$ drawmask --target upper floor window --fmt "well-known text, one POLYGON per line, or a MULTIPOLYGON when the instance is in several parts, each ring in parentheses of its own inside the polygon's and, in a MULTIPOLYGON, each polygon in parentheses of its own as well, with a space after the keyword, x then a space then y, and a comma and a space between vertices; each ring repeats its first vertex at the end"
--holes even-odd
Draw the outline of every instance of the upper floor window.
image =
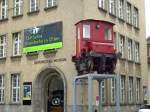
POLYGON ((6 57, 6 35, 1 35, 0 38, 0 58, 6 57))
POLYGON ((131 16, 131 4, 127 2, 127 11, 126 9, 127 17, 127 22, 131 24, 132 21, 131 16))
POLYGON ((124 11, 123 13, 124 9, 124 0, 119 0, 119 8, 118 6, 119 10, 119 18, 123 19, 124 15, 124 11))
POLYGON ((128 59, 131 60, 133 59, 133 47, 132 49, 133 43, 131 39, 128 39, 128 59))
POLYGON ((48 7, 52 7, 57 5, 57 0, 47 0, 47 4, 46 2, 47 6, 48 7))
POLYGON ((4 103, 4 75, 0 75, 0 103, 4 103))
POLYGON ((14 33, 13 36, 13 56, 20 55, 21 55, 21 32, 16 32, 18 33, 14 33))
POLYGON ((105 31, 105 40, 112 40, 112 30, 110 28, 106 28, 105 31))
POLYGON ((7 0, 1 0, 0 5, 1 9, 0 7, 1 12, 0 19, 4 19, 7 18, 8 11, 6 10, 8 10, 7 7, 7 0))
POLYGON ((17 16, 22 14, 23 8, 23 1, 21 0, 14 0, 14 16, 17 16))
POLYGON ((137 42, 135 42, 135 49, 134 47, 135 51, 134 55, 135 53, 135 62, 140 62, 140 56, 139 47, 139 43, 137 42))
POLYGON ((133 12, 133 25, 136 27, 138 27, 139 23, 139 14, 138 9, 134 7, 133 12))
POLYGON ((116 0, 109 0, 109 11, 111 14, 116 15, 116 0))
POLYGON ((125 103, 125 76, 121 76, 120 81, 120 86, 121 84, 120 89, 121 89, 120 94, 120 101, 121 103, 125 103))
POLYGON ((129 77, 129 88, 128 86, 129 91, 128 89, 129 93, 128 92, 129 95, 128 96, 129 100, 128 98, 129 102, 129 103, 133 103, 133 77, 129 77))
POLYGON ((33 12, 38 10, 38 0, 30 0, 30 12, 33 12))
POLYGON ((121 35, 120 34, 119 43, 119 51, 122 55, 122 58, 124 58, 125 54, 125 37, 121 35))
POLYGON ((89 39, 90 37, 90 25, 86 24, 84 24, 83 27, 83 38, 85 38, 89 39))
POLYGON ((20 100, 20 78, 19 74, 12 74, 11 77, 11 87, 12 91, 11 94, 12 102, 14 103, 18 103, 20 100))
POLYGON ((99 0, 99 8, 105 9, 105 0, 99 0))

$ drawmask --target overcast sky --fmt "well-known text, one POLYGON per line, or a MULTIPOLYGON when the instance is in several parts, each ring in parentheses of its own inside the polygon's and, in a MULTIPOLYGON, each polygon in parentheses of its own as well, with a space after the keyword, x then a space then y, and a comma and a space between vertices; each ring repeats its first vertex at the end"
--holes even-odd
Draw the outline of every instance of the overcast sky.
POLYGON ((145 4, 146 10, 145 15, 146 13, 146 37, 150 36, 150 0, 145 0, 145 4))

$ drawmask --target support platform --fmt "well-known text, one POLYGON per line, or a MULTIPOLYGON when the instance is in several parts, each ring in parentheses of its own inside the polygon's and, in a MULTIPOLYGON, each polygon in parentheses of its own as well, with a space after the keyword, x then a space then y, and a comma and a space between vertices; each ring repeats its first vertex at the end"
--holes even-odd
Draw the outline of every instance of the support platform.
MULTIPOLYGON (((77 80, 81 79, 88 80, 88 93, 87 91, 88 97, 88 112, 94 112, 93 109, 93 104, 92 106, 93 98, 92 100, 93 96, 93 87, 94 89, 92 81, 95 80, 97 80, 99 83, 99 97, 100 95, 100 85, 103 80, 107 79, 111 79, 111 78, 116 80, 116 96, 115 94, 116 98, 116 112, 120 112, 120 76, 115 74, 104 74, 90 73, 92 74, 88 74, 77 76, 75 77, 73 81, 73 112, 77 112, 78 108, 77 110, 77 80)), ((99 102, 99 107, 98 112, 102 112, 102 104, 103 103, 99 102)))

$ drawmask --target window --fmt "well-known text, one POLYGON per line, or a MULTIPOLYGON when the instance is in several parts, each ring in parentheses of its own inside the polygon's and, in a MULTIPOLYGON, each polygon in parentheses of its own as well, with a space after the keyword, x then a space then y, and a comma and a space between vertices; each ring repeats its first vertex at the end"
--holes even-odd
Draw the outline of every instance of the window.
POLYGON ((38 10, 38 1, 36 0, 30 0, 30 12, 33 12, 38 10))
POLYGON ((12 74, 11 77, 12 93, 11 96, 12 94, 12 102, 14 103, 18 103, 20 99, 20 78, 19 74, 12 74))
POLYGON ((118 6, 119 10, 119 18, 123 19, 124 15, 123 17, 124 11, 123 13, 124 7, 124 0, 119 0, 119 8, 118 6))
POLYGON ((109 0, 109 11, 111 14, 116 15, 116 0, 109 0))
POLYGON ((116 95, 115 96, 116 92, 115 93, 116 89, 116 81, 113 77, 113 79, 111 79, 111 103, 115 103, 116 95))
POLYGON ((110 28, 106 28, 105 31, 105 40, 112 40, 112 30, 110 28))
POLYGON ((120 101, 121 103, 125 103, 125 76, 121 76, 120 83, 121 84, 120 89, 121 89, 120 94, 120 101))
POLYGON ((120 36, 119 40, 120 38, 119 43, 119 51, 122 55, 122 58, 124 58, 125 46, 125 37, 121 35, 120 36))
POLYGON ((100 93, 101 91, 100 95, 101 93, 101 98, 100 98, 103 104, 104 102, 105 104, 105 82, 104 79, 101 83, 101 86, 100 93))
POLYGON ((99 8, 105 9, 105 0, 99 0, 99 8))
POLYGON ((90 36, 90 25, 88 25, 84 24, 83 27, 83 38, 88 38, 89 40, 90 36))
POLYGON ((0 75, 0 103, 4 103, 4 75, 0 75))
POLYGON ((0 5, 1 5, 1 9, 0 10, 1 10, 1 14, 0 19, 4 19, 7 18, 7 0, 1 0, 1 4, 0 5))
POLYGON ((13 36, 13 56, 20 55, 21 55, 21 32, 16 32, 18 33, 14 33, 13 36))
POLYGON ((128 98, 129 103, 133 103, 133 77, 129 77, 129 85, 128 90, 129 88, 128 92, 129 90, 128 96, 129 100, 128 98))
POLYGON ((6 35, 1 35, 0 38, 0 58, 2 58, 6 57, 6 35))
POLYGON ((140 62, 140 58, 139 53, 140 55, 139 50, 139 43, 137 42, 135 42, 135 62, 140 62))
POLYGON ((57 5, 57 0, 47 0, 47 7, 52 7, 57 5))
POLYGON ((138 10, 138 9, 134 7, 133 12, 133 25, 136 27, 138 27, 139 23, 139 19, 138 21, 139 18, 138 15, 139 17, 138 10))
POLYGON ((133 53, 132 44, 132 40, 130 39, 128 39, 128 59, 131 60, 133 59, 133 53))
POLYGON ((127 2, 127 8, 126 12, 127 14, 127 22, 131 24, 131 19, 132 21, 131 16, 131 4, 127 2))
POLYGON ((140 78, 136 78, 136 102, 139 103, 140 101, 140 82, 141 84, 140 78))
POLYGON ((23 1, 21 0, 14 0, 14 16, 17 16, 22 14, 22 10, 23 4, 22 6, 23 1))

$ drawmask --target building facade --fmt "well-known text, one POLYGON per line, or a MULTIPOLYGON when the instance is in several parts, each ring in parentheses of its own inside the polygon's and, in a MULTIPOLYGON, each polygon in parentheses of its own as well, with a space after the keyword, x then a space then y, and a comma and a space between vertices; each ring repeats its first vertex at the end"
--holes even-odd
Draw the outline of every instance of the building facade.
MULTIPOLYGON (((115 44, 116 51, 121 53, 122 57, 118 60, 117 64, 116 73, 120 75, 120 94, 121 112, 134 112, 144 100, 143 93, 144 88, 147 88, 147 63, 147 55, 146 46, 145 31, 145 9, 143 1, 135 0, 58 0, 1 0, 0 3, 0 112, 49 112, 49 105, 61 105, 60 107, 54 108, 50 111, 56 112, 72 112, 73 82, 72 84, 73 78, 78 74, 72 61, 72 57, 75 53, 76 49, 76 29, 75 25, 78 21, 86 19, 93 19, 109 21, 115 24, 114 28, 115 44), (43 36, 47 36, 54 37, 49 39, 55 42, 55 44, 46 44, 42 45, 41 43, 46 43, 50 40, 42 40, 43 36), (40 46, 36 47, 32 46, 33 45, 37 46, 40 42, 40 46), (55 100, 50 102, 53 104, 49 104, 49 100, 55 100), (35 36, 31 36, 34 34, 41 34, 35 36), (57 41, 55 37, 60 37, 57 41), (54 49, 49 50, 50 47, 54 49)), ((115 81, 111 80, 112 81, 104 81, 101 86, 101 101, 104 105, 104 112, 109 109, 114 110, 115 94, 115 81)), ((78 102, 78 108, 80 112, 87 112, 87 94, 86 96, 87 85, 81 86, 79 83, 78 102)), ((94 95, 93 100, 98 93, 96 83, 94 81, 95 87, 93 91, 94 95)), ((93 105, 95 105, 95 101, 93 101, 93 105)))

